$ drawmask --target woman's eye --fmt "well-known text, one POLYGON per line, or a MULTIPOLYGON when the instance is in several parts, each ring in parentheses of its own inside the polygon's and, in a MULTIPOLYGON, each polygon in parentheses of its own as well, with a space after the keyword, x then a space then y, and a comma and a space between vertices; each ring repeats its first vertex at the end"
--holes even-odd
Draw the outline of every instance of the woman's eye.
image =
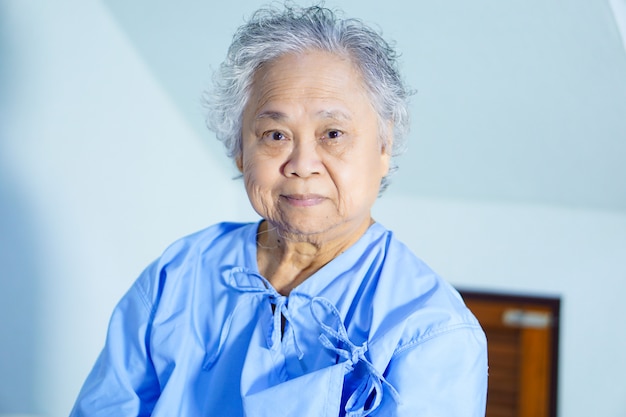
POLYGON ((338 130, 331 130, 327 132, 327 137, 330 139, 336 139, 342 136, 342 132, 338 130))
POLYGON ((269 139, 273 141, 281 141, 286 139, 285 135, 282 133, 278 131, 268 131, 270 132, 265 132, 263 135, 264 138, 269 139))

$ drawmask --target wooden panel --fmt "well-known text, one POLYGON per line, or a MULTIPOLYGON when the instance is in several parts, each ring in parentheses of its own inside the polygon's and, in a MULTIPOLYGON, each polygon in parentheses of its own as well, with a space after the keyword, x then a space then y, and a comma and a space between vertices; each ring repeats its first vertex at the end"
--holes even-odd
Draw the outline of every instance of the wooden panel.
POLYGON ((522 333, 522 342, 521 363, 523 364, 520 376, 520 416, 549 417, 549 392, 550 376, 549 358, 550 344, 550 332, 545 329, 525 329, 522 333))
POLYGON ((558 299, 537 299, 526 297, 488 295, 461 291, 466 303, 480 321, 487 336, 489 361, 489 383, 486 417, 556 417, 556 366, 558 334, 558 299))

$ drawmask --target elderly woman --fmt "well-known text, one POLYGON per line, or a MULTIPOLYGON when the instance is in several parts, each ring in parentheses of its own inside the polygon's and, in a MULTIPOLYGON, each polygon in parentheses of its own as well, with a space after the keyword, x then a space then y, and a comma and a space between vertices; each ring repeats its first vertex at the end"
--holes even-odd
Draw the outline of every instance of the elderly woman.
POLYGON ((182 239, 170 246, 137 280, 113 312, 105 346, 77 400, 71 416, 317 416, 484 416, 487 373, 485 337, 478 323, 454 291, 371 216, 371 208, 395 167, 393 157, 402 146, 407 124, 407 92, 397 71, 394 50, 376 33, 356 19, 340 20, 329 10, 318 7, 299 9, 288 7, 284 10, 260 10, 237 32, 209 99, 209 123, 240 169, 251 204, 263 219, 253 224, 221 223, 182 239))

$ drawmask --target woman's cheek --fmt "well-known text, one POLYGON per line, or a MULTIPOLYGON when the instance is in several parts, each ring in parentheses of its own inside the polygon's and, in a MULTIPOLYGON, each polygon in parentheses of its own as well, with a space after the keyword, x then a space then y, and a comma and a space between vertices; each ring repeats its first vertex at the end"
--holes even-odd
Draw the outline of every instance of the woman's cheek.
POLYGON ((251 175, 244 176, 244 179, 246 188, 249 199, 256 212, 264 218, 271 214, 270 212, 272 209, 271 190, 266 189, 260 185, 251 175))

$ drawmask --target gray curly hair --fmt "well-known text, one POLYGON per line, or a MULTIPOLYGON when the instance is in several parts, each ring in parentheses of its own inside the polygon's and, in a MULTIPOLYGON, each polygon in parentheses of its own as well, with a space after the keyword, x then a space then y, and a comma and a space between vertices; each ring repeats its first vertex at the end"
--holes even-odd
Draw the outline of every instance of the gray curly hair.
POLYGON ((239 158, 242 150, 242 117, 250 92, 255 72, 261 65, 288 53, 297 53, 315 49, 346 56, 353 61, 361 72, 372 103, 379 117, 379 134, 384 146, 391 155, 390 171, 381 181, 380 194, 389 186, 389 177, 398 169, 397 158, 406 148, 406 138, 409 128, 408 100, 410 93, 400 76, 397 64, 398 53, 378 33, 357 19, 341 19, 332 10, 319 6, 302 8, 286 4, 282 10, 270 7, 257 10, 248 21, 236 31, 225 60, 214 75, 214 87, 203 96, 208 109, 207 125, 226 147, 228 156, 234 159, 239 158), (390 150, 387 141, 392 126, 393 143, 390 150))

